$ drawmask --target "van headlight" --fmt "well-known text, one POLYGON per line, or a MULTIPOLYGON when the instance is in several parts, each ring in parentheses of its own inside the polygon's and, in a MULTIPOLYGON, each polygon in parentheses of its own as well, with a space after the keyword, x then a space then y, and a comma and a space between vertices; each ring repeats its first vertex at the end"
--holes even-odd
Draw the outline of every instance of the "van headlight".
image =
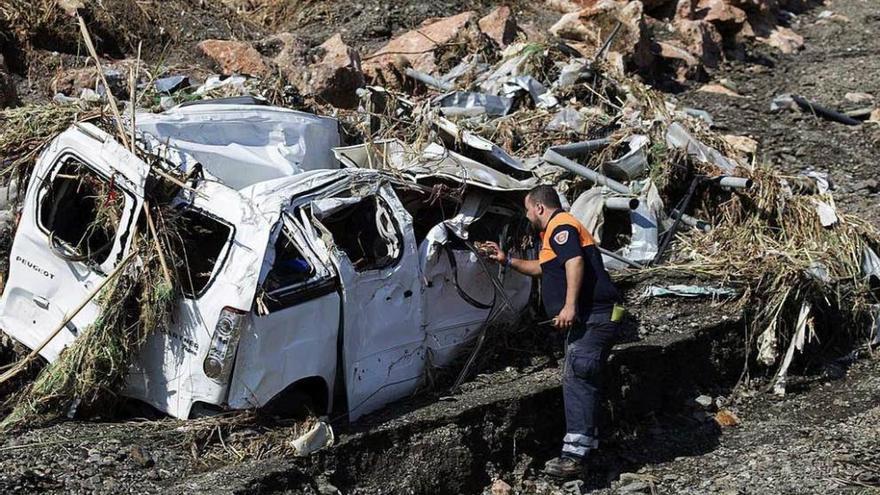
POLYGON ((213 335, 212 341, 203 365, 205 376, 221 382, 227 381, 232 367, 246 312, 231 307, 227 307, 222 310, 213 335))

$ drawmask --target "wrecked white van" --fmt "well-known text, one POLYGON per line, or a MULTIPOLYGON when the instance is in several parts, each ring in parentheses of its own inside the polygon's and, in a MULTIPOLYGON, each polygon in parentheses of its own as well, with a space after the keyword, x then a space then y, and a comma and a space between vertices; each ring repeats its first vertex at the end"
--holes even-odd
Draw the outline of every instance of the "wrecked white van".
MULTIPOLYGON (((525 309, 531 295, 531 279, 479 260, 464 241, 494 240, 518 250, 525 227, 518 203, 530 186, 433 144, 420 156, 408 156, 393 144, 339 148, 337 121, 284 109, 235 103, 210 103, 179 107, 166 113, 137 115, 139 144, 191 178, 194 191, 183 190, 174 201, 184 220, 192 225, 178 242, 189 268, 172 326, 152 335, 129 372, 126 393, 178 418, 225 409, 242 409, 308 397, 321 412, 333 409, 334 398, 342 399, 351 420, 416 391, 429 367, 448 366, 480 332, 489 317, 503 303, 514 313, 525 309), (428 194, 439 186, 459 190, 457 201, 428 194)), ((29 183, 12 248, 9 273, 0 304, 0 329, 24 345, 35 349, 121 260, 130 248, 130 234, 143 202, 148 166, 99 128, 80 123, 58 136, 41 155, 29 183), (98 182, 120 199, 119 224, 91 231, 101 199, 89 191, 98 182)), ((39 352, 50 362, 100 314, 93 301, 39 352)))

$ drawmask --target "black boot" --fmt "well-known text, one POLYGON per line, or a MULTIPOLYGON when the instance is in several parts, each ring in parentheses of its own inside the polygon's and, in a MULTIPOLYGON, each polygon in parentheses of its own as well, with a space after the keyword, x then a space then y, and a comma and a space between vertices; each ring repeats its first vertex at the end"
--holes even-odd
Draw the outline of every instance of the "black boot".
POLYGON ((567 456, 563 456, 546 462, 544 469, 544 473, 553 476, 563 478, 574 478, 584 474, 584 465, 582 460, 577 458, 567 456))

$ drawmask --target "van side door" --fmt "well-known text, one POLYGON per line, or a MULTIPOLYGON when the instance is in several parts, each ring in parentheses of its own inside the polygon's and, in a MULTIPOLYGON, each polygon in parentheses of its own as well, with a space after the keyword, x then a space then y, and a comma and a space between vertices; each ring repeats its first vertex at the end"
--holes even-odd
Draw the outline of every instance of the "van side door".
POLYGON ((304 212, 299 209, 283 213, 280 220, 273 228, 267 249, 254 309, 250 314, 251 321, 241 337, 228 401, 231 408, 260 407, 290 386, 308 381, 310 391, 319 390, 324 396, 312 397, 326 413, 332 406, 333 387, 337 368, 337 339, 340 320, 340 305, 339 282, 335 269, 330 263, 326 249, 317 237, 304 212))
POLYGON ((339 271, 343 297, 342 363, 348 403, 349 417, 352 421, 363 415, 414 392, 420 382, 425 367, 424 348, 424 333, 420 326, 421 300, 418 255, 410 216, 403 207, 393 190, 386 183, 373 193, 357 197, 337 197, 313 201, 313 212, 334 247, 331 251, 339 271))

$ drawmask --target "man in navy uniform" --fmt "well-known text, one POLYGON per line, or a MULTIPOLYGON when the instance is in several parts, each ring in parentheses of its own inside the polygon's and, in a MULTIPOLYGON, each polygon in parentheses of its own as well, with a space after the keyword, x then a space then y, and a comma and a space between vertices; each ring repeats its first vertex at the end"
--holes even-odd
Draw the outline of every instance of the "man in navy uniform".
POLYGON ((599 405, 599 393, 601 374, 611 348, 618 335, 618 324, 624 309, 617 305, 620 297, 605 268, 599 250, 590 234, 576 218, 562 210, 558 194, 551 186, 543 185, 530 190, 525 199, 526 217, 540 234, 541 243, 538 260, 515 259, 503 252, 497 244, 492 243, 490 258, 523 274, 542 278, 542 299, 547 315, 553 317, 553 324, 558 330, 568 331, 563 374, 563 391, 566 427, 561 456, 546 462, 545 472, 554 476, 573 477, 583 473, 584 461, 590 451, 598 446, 596 422, 599 405))

